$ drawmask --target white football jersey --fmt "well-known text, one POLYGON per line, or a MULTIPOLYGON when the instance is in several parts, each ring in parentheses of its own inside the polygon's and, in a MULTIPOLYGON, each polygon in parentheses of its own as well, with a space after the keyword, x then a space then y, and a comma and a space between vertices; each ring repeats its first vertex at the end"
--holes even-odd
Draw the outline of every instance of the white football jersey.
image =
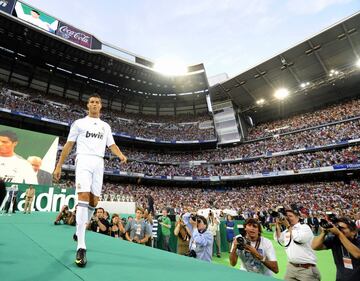
POLYGON ((85 118, 79 119, 74 122, 71 126, 67 141, 77 142, 76 154, 94 155, 104 157, 105 152, 105 148, 115 144, 115 142, 109 124, 103 121, 98 118, 94 118, 87 116, 85 118))
POLYGON ((4 179, 5 182, 18 183, 34 184, 38 184, 37 177, 30 163, 21 157, 16 154, 10 157, 0 157, 0 177, 4 179))

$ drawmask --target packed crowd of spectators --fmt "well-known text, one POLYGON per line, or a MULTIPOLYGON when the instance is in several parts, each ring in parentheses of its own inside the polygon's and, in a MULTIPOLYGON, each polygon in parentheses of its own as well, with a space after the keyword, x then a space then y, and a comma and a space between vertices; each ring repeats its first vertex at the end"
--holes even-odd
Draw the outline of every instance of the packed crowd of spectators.
POLYGON ((316 146, 321 146, 334 144, 343 141, 360 138, 360 119, 352 121, 340 123, 335 125, 327 126, 316 129, 300 132, 295 134, 283 135, 269 139, 248 143, 241 144, 233 147, 227 147, 209 150, 185 152, 163 153, 155 151, 143 151, 131 149, 122 149, 129 158, 142 161, 167 162, 184 162, 205 160, 208 161, 219 161, 240 158, 244 158, 267 155, 270 152, 278 152, 303 148, 308 148, 316 146))
MULTIPOLYGON (((168 164, 164 165, 154 164, 136 161, 131 161, 125 165, 120 165, 119 159, 105 160, 105 165, 106 169, 123 171, 137 173, 141 173, 150 176, 197 176, 201 177, 216 176, 224 176, 247 175, 262 173, 283 171, 292 170, 297 171, 301 169, 316 168, 324 167, 339 164, 345 164, 358 163, 360 155, 360 146, 353 146, 337 150, 320 151, 309 153, 289 155, 257 159, 252 161, 244 161, 236 163, 209 164, 195 165, 174 165, 168 164)), ((75 161, 70 159, 69 161, 75 161)))
POLYGON ((160 213, 163 208, 168 207, 172 208, 176 214, 181 214, 185 208, 191 208, 196 210, 209 208, 223 210, 234 210, 239 214, 245 218, 251 217, 260 211, 265 211, 274 210, 279 206, 289 206, 295 203, 301 208, 304 214, 319 215, 329 211, 341 216, 349 216, 353 218, 360 212, 360 181, 345 182, 338 181, 334 182, 321 182, 255 186, 218 189, 184 188, 168 187, 152 187, 140 185, 118 185, 110 183, 106 183, 103 187, 103 196, 107 194, 110 201, 110 195, 119 195, 134 198, 137 205, 146 208, 147 206, 147 195, 153 196, 156 213, 160 213))
MULTIPOLYGON (((304 148, 311 148, 315 146, 322 146, 335 144, 344 141, 360 138, 360 119, 337 124, 292 134, 275 137, 270 139, 262 140, 250 143, 246 143, 231 147, 226 147, 208 150, 188 151, 184 152, 178 151, 164 151, 133 149, 122 147, 120 148, 128 158, 132 160, 143 161, 172 163, 181 162, 198 161, 219 162, 223 160, 265 156, 271 153, 304 148)), ((60 149, 65 143, 67 139, 60 139, 60 149)), ((69 165, 74 159, 68 159, 69 165)))
MULTIPOLYGON (((224 163, 212 164, 206 163, 198 165, 185 165, 159 164, 140 161, 134 161, 130 160, 126 165, 120 164, 119 158, 105 159, 105 170, 121 171, 144 174, 148 176, 199 176, 197 177, 222 176, 249 175, 261 173, 275 172, 292 170, 297 171, 303 169, 325 167, 340 164, 353 164, 359 162, 360 154, 360 146, 352 146, 336 150, 327 150, 305 153, 272 157, 264 157, 249 161, 244 161, 233 163, 224 163)), ((67 165, 75 165, 75 155, 74 150, 64 163, 67 165)), ((57 153, 59 158, 60 151, 57 153)))
POLYGON ((325 108, 310 112, 297 115, 287 118, 279 120, 268 122, 261 124, 257 125, 251 129, 249 131, 248 139, 256 139, 277 134, 283 133, 306 128, 320 125, 325 124, 336 121, 346 119, 360 115, 360 99, 354 99, 356 100, 351 100, 344 103, 332 105, 325 108))
MULTIPOLYGON (((157 139, 170 141, 175 140, 203 140, 216 139, 213 126, 207 126, 204 128, 199 126, 200 122, 208 121, 212 119, 208 114, 188 115, 182 115, 174 117, 170 116, 147 116, 142 114, 126 113, 110 111, 104 108, 102 118, 111 125, 113 132, 151 139, 157 139)), ((29 96, 15 95, 11 95, 7 88, 2 88, 0 96, 0 107, 15 111, 33 115, 37 117, 44 117, 70 124, 75 120, 87 115, 86 114, 85 107, 77 102, 64 99, 51 95, 47 96, 38 92, 32 90, 21 88, 14 88, 17 90, 25 93, 29 96)))

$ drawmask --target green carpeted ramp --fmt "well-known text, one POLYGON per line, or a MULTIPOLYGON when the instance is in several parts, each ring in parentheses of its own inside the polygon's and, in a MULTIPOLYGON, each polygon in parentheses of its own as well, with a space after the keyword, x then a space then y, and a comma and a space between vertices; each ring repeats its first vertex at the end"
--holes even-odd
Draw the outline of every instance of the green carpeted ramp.
POLYGON ((277 280, 257 274, 245 272, 232 268, 212 263, 203 262, 198 260, 124 241, 88 231, 87 236, 87 253, 88 263, 86 268, 78 268, 74 263, 76 244, 72 239, 75 227, 61 225, 57 226, 52 225, 56 214, 35 212, 30 215, 26 215, 18 213, 10 216, 0 216, 0 277, 2 281, 16 281, 20 280, 39 281, 59 280, 63 281, 82 280, 94 280, 98 281, 115 280, 137 281, 141 280, 158 281, 185 281, 194 280, 198 281, 225 280, 244 280, 248 281, 263 280, 277 280))

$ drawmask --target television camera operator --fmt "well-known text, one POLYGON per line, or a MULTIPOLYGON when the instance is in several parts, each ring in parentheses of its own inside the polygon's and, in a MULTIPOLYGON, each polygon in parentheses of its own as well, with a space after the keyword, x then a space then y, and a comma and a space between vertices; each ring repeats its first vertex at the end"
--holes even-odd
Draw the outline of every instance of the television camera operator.
POLYGON ((262 231, 260 222, 252 217, 246 220, 243 230, 239 229, 241 235, 238 235, 234 238, 229 257, 230 263, 232 266, 236 266, 239 257, 246 271, 259 273, 264 275, 271 276, 279 271, 274 247, 269 239, 261 236, 262 231))
POLYGON ((288 261, 286 272, 283 280, 290 281, 312 281, 321 279, 320 273, 316 265, 317 261, 315 253, 311 247, 311 243, 314 236, 310 227, 306 224, 300 224, 300 216, 299 207, 292 205, 290 209, 281 208, 276 212, 272 212, 271 216, 275 217, 276 225, 276 231, 274 235, 279 244, 284 247, 287 255, 288 261), (282 226, 284 230, 281 230, 282 226))
POLYGON ((328 221, 322 219, 320 223, 321 227, 321 231, 320 235, 314 238, 312 242, 312 248, 315 250, 324 250, 331 249, 337 270, 336 279, 338 281, 352 281, 359 280, 360 272, 360 237, 355 223, 350 218, 344 217, 337 218, 334 216, 328 216, 328 221))

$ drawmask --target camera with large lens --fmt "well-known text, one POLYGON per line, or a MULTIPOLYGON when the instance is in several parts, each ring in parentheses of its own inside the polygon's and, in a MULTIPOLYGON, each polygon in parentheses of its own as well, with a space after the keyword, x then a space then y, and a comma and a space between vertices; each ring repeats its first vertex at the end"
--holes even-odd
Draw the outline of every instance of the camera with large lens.
POLYGON ((274 210, 270 212, 270 216, 274 218, 279 218, 280 220, 284 219, 286 215, 286 211, 284 207, 282 206, 278 206, 274 212, 274 210))
POLYGON ((324 219, 321 219, 319 225, 324 229, 329 229, 335 227, 333 226, 337 226, 338 220, 338 219, 335 214, 334 214, 331 212, 327 212, 326 215, 328 220, 324 219))
POLYGON ((190 217, 191 220, 196 221, 197 221, 198 216, 195 214, 191 214, 190 217))
POLYGON ((159 216, 157 219, 160 224, 163 220, 163 216, 159 216))
POLYGON ((249 241, 240 234, 235 237, 237 242, 237 249, 240 250, 244 250, 246 245, 250 245, 250 241, 249 241))

